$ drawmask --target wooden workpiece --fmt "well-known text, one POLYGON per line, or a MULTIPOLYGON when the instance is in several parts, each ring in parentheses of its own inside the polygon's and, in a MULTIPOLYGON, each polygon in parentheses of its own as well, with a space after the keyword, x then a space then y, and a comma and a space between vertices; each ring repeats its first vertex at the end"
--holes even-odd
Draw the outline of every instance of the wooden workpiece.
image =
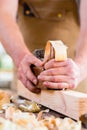
MULTIPOLYGON (((41 90, 42 89, 40 94, 35 94, 31 92, 26 88, 23 85, 19 80, 18 83, 18 87, 17 85, 18 91, 18 95, 31 100, 36 102, 53 110, 60 113, 70 117, 76 120, 79 120, 79 117, 84 114, 87 113, 87 94, 85 94, 78 92, 69 90, 65 91, 67 90, 60 90, 62 91, 56 90, 43 90, 43 86, 38 84, 38 88, 40 86, 41 90)), ((51 59, 54 58, 55 58, 56 61, 63 61, 67 60, 67 48, 63 43, 62 41, 58 40, 54 41, 48 41, 45 48, 44 61, 46 62, 51 59)))
POLYGON ((34 101, 55 111, 70 117, 76 120, 79 120, 79 117, 84 114, 87 113, 87 94, 82 93, 74 91, 68 90, 67 91, 65 90, 60 91, 56 90, 57 91, 53 90, 42 90, 40 94, 35 94, 31 92, 26 88, 25 87, 19 80, 18 82, 17 89, 18 95, 28 99, 34 101))

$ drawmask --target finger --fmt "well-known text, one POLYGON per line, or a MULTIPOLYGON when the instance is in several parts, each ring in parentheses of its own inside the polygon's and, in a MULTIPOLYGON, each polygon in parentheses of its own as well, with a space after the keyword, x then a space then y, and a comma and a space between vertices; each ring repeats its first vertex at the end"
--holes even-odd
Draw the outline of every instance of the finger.
POLYGON ((18 70, 20 70, 20 73, 22 69, 22 72, 26 75, 28 68, 29 70, 30 65, 31 64, 29 64, 24 61, 22 61, 22 63, 20 65, 18 70))
POLYGON ((41 66, 42 64, 42 62, 37 58, 31 54, 30 55, 26 55, 21 62, 19 66, 19 68, 23 68, 22 69, 25 74, 26 72, 30 66, 32 64, 36 66, 41 66))
POLYGON ((36 85, 37 83, 37 79, 35 75, 33 73, 30 68, 29 68, 27 72, 26 71, 26 76, 28 80, 29 80, 34 84, 36 85))
POLYGON ((67 82, 67 83, 71 81, 70 77, 66 76, 58 75, 56 76, 38 76, 38 78, 40 81, 44 81, 55 82, 67 82))
POLYGON ((26 88, 30 91, 34 93, 38 93, 37 94, 41 92, 41 90, 40 89, 35 87, 28 79, 25 84, 24 84, 26 88))
POLYGON ((63 61, 55 61, 55 59, 49 60, 44 66, 45 69, 47 69, 59 67, 68 66, 73 65, 74 62, 73 61, 71 58, 67 58, 67 60, 63 61))
POLYGON ((42 84, 48 88, 53 89, 62 89, 69 88, 69 84, 62 82, 64 83, 58 83, 48 82, 49 81, 45 82, 42 84))
POLYGON ((56 59, 53 59, 49 61, 44 65, 45 70, 46 69, 54 68, 58 67, 62 67, 67 65, 67 61, 63 61, 59 62, 54 60, 56 59))
POLYGON ((66 75, 68 70, 68 68, 66 67, 59 67, 57 68, 53 68, 46 70, 43 71, 39 74, 42 75, 49 75, 47 76, 53 75, 51 76, 60 75, 66 75))
POLYGON ((23 72, 22 69, 19 69, 17 73, 17 75, 18 79, 22 81, 22 83, 25 83, 26 81, 26 77, 23 72))
POLYGON ((43 62, 42 64, 42 61, 37 58, 32 54, 28 55, 26 55, 25 60, 28 62, 26 63, 33 64, 36 66, 42 66, 43 62))
POLYGON ((20 79, 20 75, 22 79, 26 77, 26 78, 32 82, 32 83, 36 85, 37 83, 37 78, 36 77, 31 70, 31 68, 30 67, 25 65, 26 66, 23 66, 21 65, 18 70, 18 76, 20 79), (24 67, 24 68, 23 69, 23 67, 24 67))
POLYGON ((36 85, 37 84, 37 80, 35 76, 32 72, 30 68, 28 68, 28 70, 25 74, 23 71, 21 67, 18 69, 18 77, 25 85, 25 83, 27 79, 31 81, 32 83, 36 85))
POLYGON ((18 78, 24 85, 26 83, 26 79, 23 75, 19 75, 21 76, 18 76, 18 78))
POLYGON ((58 75, 60 76, 56 75, 58 76, 43 76, 39 77, 38 75, 38 79, 39 81, 48 82, 46 81, 50 82, 59 83, 67 82, 65 83, 70 84, 70 87, 73 88, 74 88, 74 87, 76 83, 76 79, 75 78, 67 77, 69 76, 64 76, 58 75))
POLYGON ((61 83, 65 82, 65 83, 69 84, 69 88, 72 89, 76 87, 77 83, 77 78, 73 78, 68 76, 56 75, 58 76, 43 76, 39 77, 38 75, 38 80, 44 82, 50 82, 57 83, 61 83))
POLYGON ((40 89, 35 87, 27 78, 23 73, 22 71, 22 73, 18 73, 18 77, 20 81, 24 84, 24 86, 30 90, 31 92, 36 93, 40 93, 41 90, 40 89))

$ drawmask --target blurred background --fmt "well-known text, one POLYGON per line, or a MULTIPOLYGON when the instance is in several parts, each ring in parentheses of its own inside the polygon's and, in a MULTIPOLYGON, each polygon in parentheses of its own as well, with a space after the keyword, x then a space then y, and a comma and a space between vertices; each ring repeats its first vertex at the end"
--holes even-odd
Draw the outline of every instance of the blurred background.
MULTIPOLYGON (((68 47, 68 57, 70 57, 73 59, 74 59, 76 51, 76 44, 80 28, 79 20, 79 2, 77 5, 76 0, 50 0, 50 2, 45 0, 23 0, 19 0, 19 4, 17 16, 17 23, 20 29, 26 44, 30 51, 34 51, 36 49, 44 49, 45 46, 47 41, 50 40, 62 40, 68 47)), ((0 44, 0 87, 5 88, 11 87, 14 89, 16 88, 17 76, 16 69, 11 58, 6 52, 3 47, 1 43, 0 44)), ((87 80, 86 78, 76 89, 78 91, 87 92, 87 86, 86 88, 87 80), (83 88, 84 85, 84 90, 83 88)))
POLYGON ((12 84, 14 75, 13 72, 14 65, 12 59, 11 58, 6 52, 4 48, 0 42, 0 87, 4 89, 5 88, 10 88, 12 84))

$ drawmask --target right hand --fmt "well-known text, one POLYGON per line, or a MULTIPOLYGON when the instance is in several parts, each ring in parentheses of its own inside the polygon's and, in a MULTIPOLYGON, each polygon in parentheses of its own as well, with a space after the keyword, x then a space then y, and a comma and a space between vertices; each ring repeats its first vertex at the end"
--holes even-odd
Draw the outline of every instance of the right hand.
POLYGON ((44 86, 51 89, 73 89, 77 87, 77 86, 80 82, 80 77, 82 77, 81 74, 79 66, 71 59, 69 58, 68 57, 66 61, 60 61, 62 62, 56 61, 54 60, 56 59, 52 59, 45 63, 44 68, 46 69, 43 72, 42 71, 38 77, 38 80, 41 82, 43 82, 43 86, 44 86))
POLYGON ((31 53, 26 55, 25 55, 23 59, 21 61, 18 68, 18 77, 27 89, 29 89, 31 92, 36 93, 40 93, 40 89, 38 87, 37 89, 35 85, 37 84, 37 80, 36 76, 32 73, 30 65, 31 67, 32 64, 38 67, 41 67, 42 66, 42 62, 38 59, 31 53))

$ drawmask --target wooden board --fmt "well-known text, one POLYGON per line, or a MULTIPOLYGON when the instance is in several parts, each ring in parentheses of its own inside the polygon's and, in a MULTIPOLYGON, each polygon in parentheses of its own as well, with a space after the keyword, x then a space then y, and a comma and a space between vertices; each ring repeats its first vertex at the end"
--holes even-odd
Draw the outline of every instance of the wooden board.
POLYGON ((53 90, 42 90, 40 94, 35 94, 31 92, 27 89, 24 86, 20 81, 18 81, 17 88, 18 95, 31 100, 43 105, 55 111, 70 117, 76 120, 79 120, 79 117, 83 114, 87 113, 87 94, 82 93, 74 91, 69 90, 65 91, 65 90, 60 91, 56 90, 57 91, 53 90))

